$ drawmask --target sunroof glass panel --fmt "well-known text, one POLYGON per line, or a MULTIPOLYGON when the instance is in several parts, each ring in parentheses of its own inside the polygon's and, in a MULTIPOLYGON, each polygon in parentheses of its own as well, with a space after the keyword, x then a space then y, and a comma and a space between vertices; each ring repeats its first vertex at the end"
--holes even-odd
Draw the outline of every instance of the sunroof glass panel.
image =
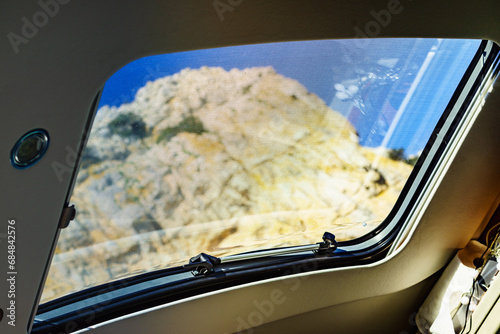
POLYGON ((478 48, 481 41, 430 39, 358 39, 291 42, 241 46, 178 53, 142 58, 124 67, 108 80, 95 119, 72 198, 78 212, 76 219, 61 234, 43 296, 43 302, 81 289, 150 270, 183 264, 201 251, 220 256, 261 249, 315 243, 327 229, 341 240, 357 238, 375 229, 389 214, 433 130, 478 48))

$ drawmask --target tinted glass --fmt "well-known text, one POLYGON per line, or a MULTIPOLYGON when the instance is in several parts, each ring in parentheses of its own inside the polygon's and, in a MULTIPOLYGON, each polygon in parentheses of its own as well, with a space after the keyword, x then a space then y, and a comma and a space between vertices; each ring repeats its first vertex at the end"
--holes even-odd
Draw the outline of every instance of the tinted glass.
POLYGON ((77 290, 141 272, 182 264, 200 252, 221 256, 253 250, 319 242, 325 230, 334 232, 339 240, 358 238, 376 228, 392 209, 417 160, 477 49, 481 41, 429 39, 350 40, 294 42, 232 47, 148 57, 131 63, 112 76, 106 85, 83 159, 72 199, 77 209, 77 218, 61 234, 43 296, 43 302, 77 290))

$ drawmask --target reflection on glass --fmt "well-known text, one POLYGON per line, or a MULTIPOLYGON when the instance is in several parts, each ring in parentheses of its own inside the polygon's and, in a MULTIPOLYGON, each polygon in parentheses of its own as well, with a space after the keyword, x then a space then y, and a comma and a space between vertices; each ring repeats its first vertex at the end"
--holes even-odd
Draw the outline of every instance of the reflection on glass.
POLYGON ((478 47, 479 41, 414 39, 365 40, 280 43, 196 51, 144 58, 124 67, 108 81, 98 110, 72 198, 78 212, 76 219, 61 235, 43 296, 44 301, 84 288, 136 273, 181 264, 200 252, 221 256, 253 250, 318 242, 326 229, 342 240, 357 238, 376 228, 392 209, 419 155, 478 47))

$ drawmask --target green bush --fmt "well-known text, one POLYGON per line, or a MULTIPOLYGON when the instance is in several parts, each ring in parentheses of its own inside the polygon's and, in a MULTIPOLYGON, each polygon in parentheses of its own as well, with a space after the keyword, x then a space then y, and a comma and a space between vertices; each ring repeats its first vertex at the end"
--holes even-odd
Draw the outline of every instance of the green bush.
POLYGON ((161 131, 157 139, 157 143, 164 141, 168 141, 179 133, 186 132, 194 133, 199 135, 206 132, 202 122, 197 118, 191 115, 183 119, 177 126, 167 128, 161 131))
POLYGON ((134 137, 138 139, 141 139, 147 136, 147 128, 145 123, 141 117, 131 112, 125 114, 121 114, 118 116, 108 124, 108 128, 112 134, 116 134, 122 137, 134 137))
POLYGON ((401 161, 413 166, 415 166, 419 156, 411 156, 407 158, 405 152, 403 148, 399 148, 397 149, 390 149, 388 153, 389 158, 396 161, 401 161))
POLYGON ((398 149, 390 149, 388 153, 388 157, 393 160, 398 161, 405 161, 405 156, 403 147, 398 149))

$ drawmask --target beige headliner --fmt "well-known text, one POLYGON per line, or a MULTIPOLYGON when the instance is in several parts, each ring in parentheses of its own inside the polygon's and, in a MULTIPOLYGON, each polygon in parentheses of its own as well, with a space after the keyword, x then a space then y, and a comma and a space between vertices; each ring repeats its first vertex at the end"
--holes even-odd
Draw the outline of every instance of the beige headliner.
MULTIPOLYGON (((71 159, 67 161, 67 147, 77 149, 92 101, 108 77, 128 62, 146 55, 237 44, 304 39, 351 38, 355 36, 354 26, 362 27, 373 18, 369 11, 387 8, 389 1, 334 0, 324 1, 257 0, 229 1, 240 4, 220 22, 211 0, 145 1, 63 1, 57 14, 15 53, 8 38, 3 38, 0 50, 1 109, 0 174, 1 227, 7 219, 15 218, 17 223, 17 328, 7 327, 6 321, 0 322, 0 332, 24 333, 36 298, 57 229, 57 224, 70 184, 70 173, 65 173, 63 182, 59 182, 51 165, 55 161, 72 165, 71 159), (35 167, 22 171, 13 169, 7 157, 15 141, 26 131, 39 127, 47 129, 51 136, 51 145, 45 157, 35 167)), ((328 270, 311 274, 266 321, 270 322, 318 309, 402 291, 424 280, 445 265, 456 249, 465 245, 487 215, 500 190, 499 164, 499 121, 500 94, 494 91, 408 244, 395 256, 380 263, 366 267, 328 270)), ((492 0, 478 2, 450 0, 437 1, 401 0, 402 12, 392 16, 390 24, 382 28, 379 37, 419 37, 480 38, 500 41, 500 2, 492 0)), ((271 280, 202 296, 152 313, 147 317, 137 317, 133 324, 139 325, 156 314, 170 323, 167 332, 196 332, 234 331, 237 325, 236 318, 254 311, 253 300, 265 300, 273 289, 281 289, 285 283, 279 280, 271 280), (193 314, 201 314, 196 323, 189 320, 193 314), (203 323, 211 330, 198 330, 203 323)), ((22 17, 32 18, 41 9, 37 2, 5 0, 0 11, 0 27, 5 37, 10 31, 21 35, 22 17)), ((131 332, 128 322, 122 321, 110 327, 109 331, 131 332)), ((5 259, 7 255, 4 242, 0 248, 0 258, 5 259)), ((0 291, 8 291, 6 281, 0 279, 0 291)), ((151 332, 166 331, 159 327, 150 327, 151 332)), ((1 307, 5 307, 5 299, 0 299, 1 307)))

